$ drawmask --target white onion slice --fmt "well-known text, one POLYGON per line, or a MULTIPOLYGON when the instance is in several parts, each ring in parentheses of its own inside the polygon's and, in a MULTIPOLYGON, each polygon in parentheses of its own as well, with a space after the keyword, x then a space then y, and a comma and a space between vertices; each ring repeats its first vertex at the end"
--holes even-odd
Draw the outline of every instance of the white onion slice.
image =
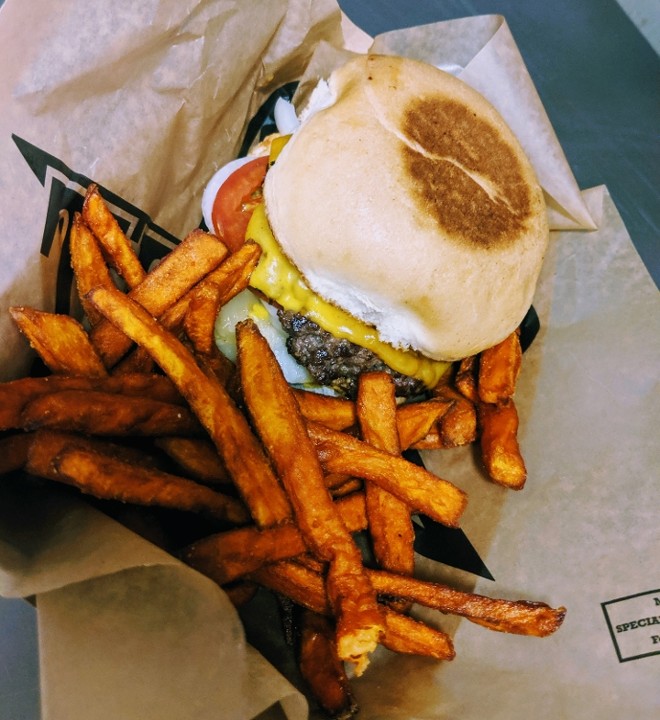
POLYGON ((215 233, 212 220, 212 212, 215 199, 220 188, 226 179, 235 171, 242 166, 254 159, 254 157, 242 157, 229 162, 219 169, 211 178, 204 191, 201 204, 203 219, 209 231, 215 233))
POLYGON ((284 135, 292 134, 299 127, 300 123, 293 105, 283 97, 279 97, 275 102, 274 111, 274 118, 278 132, 284 135))

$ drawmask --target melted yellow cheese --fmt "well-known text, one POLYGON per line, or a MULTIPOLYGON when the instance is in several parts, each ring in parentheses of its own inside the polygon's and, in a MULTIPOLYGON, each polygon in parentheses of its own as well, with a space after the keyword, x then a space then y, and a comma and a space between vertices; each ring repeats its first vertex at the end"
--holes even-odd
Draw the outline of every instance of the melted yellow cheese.
POLYGON ((380 340, 375 329, 325 300, 311 290, 305 283, 299 272, 283 253, 270 228, 263 204, 259 204, 253 213, 246 232, 246 238, 256 241, 262 248, 261 258, 250 279, 250 285, 286 309, 303 315, 336 337, 342 338, 372 351, 387 365, 394 370, 420 380, 429 388, 434 387, 450 367, 450 363, 431 360, 416 352, 396 348, 380 340))

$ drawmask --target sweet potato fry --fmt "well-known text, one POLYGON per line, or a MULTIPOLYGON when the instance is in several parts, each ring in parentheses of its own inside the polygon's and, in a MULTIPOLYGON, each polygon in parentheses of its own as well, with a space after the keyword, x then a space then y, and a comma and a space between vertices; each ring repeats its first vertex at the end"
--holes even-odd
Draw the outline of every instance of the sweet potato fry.
POLYGON ((408 504, 412 510, 423 512, 437 521, 452 527, 456 526, 467 502, 465 493, 449 482, 402 458, 388 454, 344 433, 337 432, 315 423, 307 422, 309 432, 326 472, 351 473, 376 483, 408 504))
POLYGON ((300 625, 300 639, 298 653, 300 672, 321 708, 332 717, 348 720, 357 712, 357 706, 351 692, 348 678, 343 664, 337 654, 335 639, 335 630, 329 618, 306 609, 301 612, 300 625))
POLYGON ((365 502, 363 493, 359 492, 355 492, 339 498, 334 502, 341 516, 348 531, 353 533, 367 528, 367 522, 365 502))
POLYGON ((0 476, 23 468, 27 461, 29 447, 34 439, 32 433, 17 433, 0 438, 0 476))
POLYGON ((475 440, 477 435, 477 415, 475 405, 461 394, 447 385, 436 388, 435 393, 437 397, 452 403, 452 407, 443 415, 439 422, 439 433, 442 444, 445 448, 457 447, 469 444, 475 440))
POLYGON ((420 450, 429 450, 446 449, 440 434, 440 431, 438 427, 432 427, 424 437, 418 439, 405 449, 420 450))
MULTIPOLYGON (((452 642, 447 634, 417 621, 410 617, 383 606, 382 610, 385 621, 385 632, 380 642, 394 652, 420 655, 438 659, 451 660, 455 655, 452 642)), ((323 580, 320 574, 294 561, 282 561, 261 568, 251 576, 259 583, 290 598, 298 604, 320 614, 330 614, 330 608, 325 592, 323 580)))
POLYGON ((192 291, 190 290, 162 313, 159 317, 160 324, 166 329, 177 335, 183 332, 185 319, 190 303, 192 296, 192 291))
POLYGON ((394 382, 390 374, 383 372, 371 372, 360 375, 356 405, 361 434, 364 440, 375 447, 395 455, 400 454, 400 448, 396 414, 397 410, 394 382))
POLYGON ((90 301, 111 321, 133 340, 148 351, 186 399, 215 444, 256 523, 262 527, 279 523, 291 515, 290 504, 259 443, 246 420, 217 379, 206 375, 199 367, 190 353, 177 338, 167 331, 143 308, 121 292, 98 287, 89 294, 90 301))
POLYGON ((165 452, 187 475, 200 482, 211 485, 226 485, 232 483, 231 476, 213 444, 203 438, 195 438, 170 436, 157 438, 154 444, 165 452))
POLYGON ((203 354, 209 354, 215 346, 214 335, 214 326, 220 307, 241 291, 247 287, 251 273, 259 259, 262 250, 257 243, 251 241, 243 244, 237 251, 233 253, 215 270, 207 275, 190 293, 189 305, 184 319, 184 329, 196 352, 203 354))
POLYGON ((472 402, 476 404, 479 400, 477 373, 478 367, 478 356, 473 355, 460 361, 454 380, 454 384, 457 390, 465 397, 472 402))
POLYGON ((307 420, 311 420, 336 430, 344 430, 357 424, 357 415, 354 401, 338 397, 323 395, 313 392, 294 388, 294 394, 303 415, 307 420))
POLYGON ((97 239, 85 223, 80 214, 75 212, 70 235, 70 245, 71 265, 73 269, 77 288, 83 309, 91 325, 97 324, 101 317, 84 299, 85 294, 94 287, 101 285, 108 287, 115 286, 97 239))
POLYGON ((124 280, 129 288, 136 287, 145 277, 146 273, 133 249, 130 241, 121 229, 95 184, 91 184, 88 189, 83 204, 82 215, 87 225, 98 239, 110 264, 124 280))
MULTIPOLYGON (((160 316, 224 259, 227 253, 226 247, 214 236, 200 230, 196 230, 191 233, 154 268, 129 294, 131 298, 142 306, 155 317, 160 316)), ((92 329, 90 336, 93 344, 107 368, 112 367, 128 352, 132 344, 130 339, 110 322, 102 321, 92 329)))
POLYGON ((136 373, 132 374, 125 374, 120 377, 109 377, 95 384, 94 388, 99 390, 127 395, 145 397, 167 403, 179 405, 185 405, 185 400, 170 379, 160 374, 147 374, 136 373))
MULTIPOLYGON (((495 631, 537 637, 546 637, 560 628, 566 613, 565 607, 553 608, 542 602, 517 601, 490 597, 456 590, 444 585, 378 570, 367 570, 379 594, 391 597, 405 599, 446 614, 455 614, 495 631)), ((259 581, 282 592, 296 601, 321 613, 328 612, 321 595, 323 587, 321 578, 312 571, 293 561, 282 561, 264 568, 253 574, 259 581), (310 600, 305 605, 304 592, 310 600)), ((391 615, 387 615, 388 634, 392 625, 391 615)), ((406 622, 404 626, 411 635, 411 625, 406 622)), ((404 638, 396 644, 405 643, 404 638)), ((403 652, 398 646, 395 651, 403 652)))
POLYGON ((450 637, 444 632, 411 617, 388 609, 386 616, 386 632, 382 644, 389 649, 396 653, 429 657, 438 660, 452 660, 455 656, 453 644, 450 637))
POLYGON ((462 616, 476 623, 501 632, 542 637, 549 635, 558 629, 562 622, 565 614, 565 608, 553 609, 545 603, 496 599, 476 594, 459 591, 445 585, 419 580, 414 578, 376 570, 370 570, 369 575, 375 587, 380 594, 402 598, 439 611, 462 616))
POLYGON ((204 354, 193 353, 200 368, 210 377, 218 380, 235 400, 239 396, 238 389, 239 381, 236 367, 217 347, 213 347, 210 353, 204 354))
MULTIPOLYGON (((380 567, 405 574, 412 574, 414 567, 414 534, 410 508, 405 502, 373 482, 366 482, 365 495, 369 530, 375 558, 380 567)), ((392 376, 382 371, 360 375, 356 404, 362 438, 375 447, 393 455, 400 455, 399 433, 397 423, 395 388, 392 376)))
POLYGON ((21 425, 24 430, 35 430, 39 428, 47 428, 98 435, 113 436, 129 435, 144 436, 158 436, 165 434, 198 435, 203 431, 194 415, 185 407, 142 397, 134 397, 94 390, 63 390, 39 396, 26 405, 21 415, 21 425))
POLYGON ((112 375, 135 374, 146 374, 156 372, 156 366, 150 355, 140 347, 133 347, 112 369, 112 375))
POLYGON ((237 325, 238 363, 241 375, 243 395, 252 419, 285 488, 294 510, 295 518, 305 541, 319 559, 329 562, 327 577, 327 590, 337 623, 337 646, 340 659, 354 663, 358 674, 364 670, 383 630, 382 618, 373 591, 366 579, 359 549, 346 529, 326 487, 322 470, 314 447, 308 437, 302 413, 275 357, 254 323, 248 320, 237 325))
POLYGON ((427 401, 413 402, 398 406, 396 416, 400 447, 404 451, 422 440, 436 430, 437 423, 452 406, 452 402, 435 398, 427 401))
POLYGON ((307 548, 298 528, 292 521, 261 530, 253 526, 241 528, 205 537, 182 551, 181 557, 184 562, 212 579, 220 585, 224 585, 255 571, 264 565, 281 560, 291 558, 306 552, 307 548))
POLYGON ((158 464, 152 455, 132 446, 118 444, 103 438, 82 435, 75 433, 43 429, 30 433, 31 441, 28 450, 26 465, 26 470, 34 475, 48 479, 58 480, 51 460, 65 449, 72 448, 103 454, 133 465, 154 469, 158 469, 158 464))
POLYGON ((249 515, 240 501, 189 480, 153 469, 138 466, 101 453, 70 447, 64 449, 50 461, 54 473, 49 476, 101 499, 117 500, 134 504, 164 507, 204 514, 216 519, 239 525, 248 521, 249 515))
POLYGON ((76 374, 97 377, 107 376, 107 372, 82 325, 70 316, 45 312, 33 308, 23 307, 10 307, 9 311, 14 321, 47 367, 55 374, 76 374))
POLYGON ((0 384, 0 430, 15 429, 20 428, 22 411, 27 404, 40 396, 64 390, 96 390, 133 396, 145 397, 173 404, 182 404, 182 398, 170 380, 164 376, 135 374, 118 377, 92 378, 83 376, 73 376, 57 375, 34 378, 28 377, 0 384))
POLYGON ((315 571, 300 563, 290 560, 285 560, 263 566, 250 575, 257 583, 286 597, 301 606, 323 615, 332 615, 332 609, 327 597, 323 578, 320 572, 315 571))
MULTIPOLYGON (((219 584, 224 585, 259 569, 261 566, 300 555, 307 551, 307 547, 298 527, 291 521, 278 526, 261 530, 253 526, 231 530, 206 537, 197 541, 183 550, 180 555, 183 561, 209 577, 219 584)), ((349 532, 356 532, 367 527, 367 522, 363 495, 356 493, 336 501, 336 506, 349 532)))
POLYGON ((521 366, 522 354, 519 338, 519 330, 516 330, 501 342, 493 347, 480 352, 478 376, 478 390, 479 398, 483 403, 497 404, 508 400, 513 397, 521 366))
POLYGON ((239 581, 223 588, 229 599, 235 607, 239 609, 248 603, 255 595, 259 588, 257 583, 250 581, 239 581))
MULTIPOLYGON (((328 483, 328 487, 333 498, 336 499, 350 495, 363 490, 364 484, 360 478, 351 478, 347 478, 343 483, 333 484, 328 483)), ((335 481, 339 476, 336 474, 331 474, 330 476, 326 475, 326 483, 330 477, 335 481)))
POLYGON ((482 458, 488 474, 492 480, 511 489, 517 490, 522 489, 525 483, 527 474, 526 467, 520 449, 517 436, 519 422, 516 407, 513 399, 496 405, 483 403, 479 403, 480 445, 482 458))

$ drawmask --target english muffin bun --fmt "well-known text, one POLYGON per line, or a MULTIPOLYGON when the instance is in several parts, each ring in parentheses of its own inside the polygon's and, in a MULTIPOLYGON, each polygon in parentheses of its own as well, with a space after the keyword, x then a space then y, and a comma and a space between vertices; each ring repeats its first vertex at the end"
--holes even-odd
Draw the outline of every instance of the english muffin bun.
POLYGON ((482 96, 461 81, 429 65, 398 57, 371 55, 357 57, 329 77, 331 105, 306 117, 265 177, 264 196, 269 223, 280 246, 317 294, 376 328, 381 339, 397 347, 414 349, 436 360, 457 360, 496 344, 516 328, 530 306, 548 239, 545 204, 534 171, 514 135, 493 107, 482 96))

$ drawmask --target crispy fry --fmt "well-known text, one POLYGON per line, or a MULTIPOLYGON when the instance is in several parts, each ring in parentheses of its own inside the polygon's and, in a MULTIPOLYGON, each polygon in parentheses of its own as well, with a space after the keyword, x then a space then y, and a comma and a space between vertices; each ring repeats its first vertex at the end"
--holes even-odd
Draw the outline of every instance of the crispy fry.
POLYGON ((336 499, 336 505, 349 532, 355 532, 367 528, 367 522, 365 502, 363 493, 359 492, 355 492, 336 499))
POLYGON ((343 664, 337 654, 335 642, 335 631, 328 617, 304 609, 301 614, 300 625, 299 666, 302 676, 310 688, 313 695, 322 709, 334 718, 341 720, 349 720, 357 711, 357 706, 351 692, 348 678, 343 664))
POLYGON ((305 552, 307 548, 298 528, 293 522, 286 522, 278 526, 261 530, 252 526, 208 536, 194 543, 182 551, 182 560, 220 585, 224 585, 257 570, 265 564, 294 557, 305 552))
POLYGON ((526 481, 527 471, 517 438, 519 420, 515 404, 512 399, 507 402, 494 405, 483 403, 479 403, 480 445, 482 458, 489 476, 497 483, 516 490, 522 489, 526 481))
POLYGON ((308 422, 309 434, 315 444, 322 463, 327 472, 351 473, 376 483, 408 504, 411 509, 422 512, 442 523, 452 527, 456 526, 467 502, 465 493, 449 482, 402 458, 388 454, 346 434, 334 431, 312 422, 308 422))
POLYGON ((97 239, 85 223, 80 214, 75 212, 70 235, 70 245, 71 265, 73 269, 77 288, 83 309, 89 321, 92 326, 98 323, 101 317, 83 298, 91 288, 101 285, 108 287, 114 286, 114 284, 97 239))
POLYGON ((16 324, 49 369, 56 374, 77 374, 95 377, 105 377, 107 372, 82 325, 70 316, 45 312, 33 308, 23 307, 12 307, 8 309, 16 324))
MULTIPOLYGON (((366 507, 370 534, 375 558, 380 567, 405 574, 412 574, 414 567, 414 534, 410 508, 405 502, 373 482, 366 482, 365 487, 366 507)), ((359 380, 356 406, 363 439, 375 447, 393 455, 400 455, 399 433, 397 423, 395 388, 392 376, 384 372, 362 374, 359 380)))
POLYGON ((94 390, 63 390, 39 396, 26 405, 21 415, 21 425, 24 430, 35 430, 39 428, 47 428, 110 436, 114 435, 159 436, 163 434, 197 435, 201 433, 201 427, 194 416, 188 409, 181 406, 141 397, 134 397, 94 390))
POLYGON ((226 485, 232 483, 231 477, 215 446, 204 438, 194 438, 170 436, 157 438, 154 444, 164 451, 171 459, 175 461, 186 474, 196 480, 211 485, 226 485))
POLYGON ((229 599, 236 608, 240 608, 248 603, 254 596, 258 590, 258 586, 257 583, 250 581, 239 581, 223 588, 229 599))
POLYGON ((452 402, 436 398, 426 401, 406 403, 398 406, 396 416, 400 447, 404 451, 422 440, 435 430, 438 422, 452 406, 452 402))
POLYGON ((501 342, 493 347, 482 351, 480 355, 478 375, 478 390, 479 398, 483 403, 497 404, 513 398, 521 366, 522 354, 519 338, 519 330, 516 330, 501 342))
POLYGON ((477 415, 475 405, 461 394, 449 386, 439 386, 435 391, 437 397, 453 403, 451 408, 443 415, 439 422, 439 433, 442 447, 448 448, 461 446, 469 444, 475 440, 477 435, 477 415))
POLYGON ((153 373, 156 368, 154 361, 149 354, 140 347, 136 347, 131 350, 112 368, 112 375, 133 374, 144 374, 153 373))
POLYGON ((16 433, 0 438, 0 476, 21 469, 27 463, 28 451, 34 436, 30 433, 16 433))
MULTIPOLYGON (((330 610, 321 575, 294 561, 282 561, 261 568, 252 575, 259 583, 290 598, 300 605, 320 614, 329 614, 330 610)), ((440 659, 451 660, 455 655, 451 639, 444 632, 436 630, 405 615, 383 607, 383 613, 385 620, 385 633, 381 640, 382 644, 395 652, 420 655, 440 659)))
POLYGON ((440 435, 439 427, 435 427, 430 429, 428 433, 423 437, 417 440, 406 449, 421 450, 430 450, 445 449, 445 446, 440 435))
POLYGON ((478 356, 471 356, 460 361, 454 380, 454 384, 456 388, 462 395, 475 404, 479 401, 478 384, 477 378, 478 360, 478 356))
POLYGON ((40 477, 57 480, 51 460, 66 448, 75 448, 91 452, 102 453, 131 464, 148 468, 157 469, 158 465, 153 456, 137 448, 123 445, 105 439, 82 435, 75 433, 43 429, 31 433, 31 442, 29 446, 26 467, 27 471, 40 477))
POLYGON ((351 476, 346 474, 338 473, 330 473, 325 476, 326 485, 331 491, 331 492, 341 487, 345 484, 352 480, 351 476))
POLYGON ((35 433, 29 448, 25 470, 39 477, 74 485, 84 492, 105 500, 119 500, 137 505, 152 505, 203 513, 215 518, 239 525, 247 522, 248 516, 244 506, 234 498, 223 495, 193 481, 163 472, 154 467, 151 458, 137 450, 96 439, 73 434, 40 430, 35 433))
POLYGON ((394 382, 390 374, 383 372, 363 373, 359 379, 359 385, 356 405, 361 434, 364 440, 377 448, 396 455, 400 453, 399 439, 396 415, 397 411, 394 382))
POLYGON ((130 289, 142 282, 146 274, 129 240, 121 229, 95 184, 91 184, 88 188, 83 205, 82 215, 87 225, 98 239, 110 264, 124 280, 130 289))
MULTIPOLYGON (((200 230, 196 230, 191 233, 173 250, 129 293, 130 297, 156 317, 161 315, 222 261, 227 253, 226 247, 214 236, 200 230)), ((114 366, 131 348, 131 340, 110 322, 102 321, 91 330, 91 340, 107 368, 114 366)))
POLYGON ((217 347, 213 347, 211 351, 207 354, 195 354, 195 358, 199 366, 206 374, 220 382, 234 398, 238 397, 237 387, 239 383, 238 375, 236 371, 236 367, 217 347))
POLYGON ((182 397, 168 378, 157 375, 142 375, 136 374, 117 377, 94 378, 79 376, 70 376, 58 375, 34 378, 28 377, 0 384, 0 430, 20 428, 22 411, 27 404, 40 396, 64 390, 96 390, 133 396, 139 396, 174 404, 182 404, 182 397))
POLYGON ((565 613, 565 608, 553 609, 545 603, 496 599, 476 594, 459 591, 442 584, 423 581, 413 578, 377 570, 369 571, 370 578, 379 593, 409 600, 424 606, 448 613, 462 616, 476 623, 501 632, 544 637, 556 631, 562 623, 565 613))
POLYGON ((233 253, 215 270, 207 275, 190 293, 189 305, 184 319, 184 329, 196 352, 203 354, 209 354, 215 346, 214 335, 214 326, 220 307, 241 291, 247 287, 251 273, 258 261, 261 253, 261 247, 252 240, 243 244, 237 251, 233 253))
POLYGON ((264 566, 250 575, 259 584, 276 592, 290 599, 297 604, 320 614, 331 615, 332 610, 326 594, 324 581, 321 574, 297 562, 290 560, 285 560, 264 566))
POLYGON ((275 524, 289 517, 291 513, 290 505, 261 448, 246 419, 217 380, 205 374, 195 362, 194 358, 178 340, 166 330, 143 308, 121 292, 98 288, 90 292, 90 299, 100 311, 126 334, 148 351, 186 399, 215 444, 256 523, 262 527, 275 524))
MULTIPOLYGON (((206 537, 193 543, 182 551, 181 558, 185 562, 223 586, 228 583, 257 570, 264 565, 303 554, 307 551, 307 547, 298 527, 291 521, 274 527, 261 530, 252 526, 231 530, 206 537)), ((356 532, 366 528, 367 524, 363 494, 356 493, 336 501, 336 506, 349 532, 356 532)))
MULTIPOLYGON (((347 478, 343 483, 332 485, 328 485, 331 495, 335 499, 349 495, 351 495, 362 490, 364 486, 363 481, 359 478, 347 478)), ((335 478, 340 477, 335 474, 330 475, 335 478)), ((330 477, 326 475, 326 481, 330 477)))
POLYGON ((429 657, 439 660, 452 660, 455 656, 453 644, 450 637, 444 632, 403 614, 390 610, 387 614, 387 630, 383 641, 383 645, 394 652, 429 657))
POLYGON ((156 470, 135 465, 101 453, 73 447, 64 447, 51 461, 52 473, 48 477, 77 487, 84 493, 89 493, 100 499, 118 500, 139 505, 157 506, 202 513, 216 519, 238 524, 247 523, 249 516, 243 505, 235 499, 217 492, 190 480, 156 470))
POLYGON ((357 415, 354 401, 349 400, 294 388, 294 394, 299 405, 302 413, 307 420, 311 420, 336 430, 344 430, 351 427, 357 423, 357 415))
POLYGON ((162 326, 176 335, 178 335, 183 332, 185 319, 190 303, 192 296, 192 291, 190 290, 162 313, 158 318, 162 326))
POLYGON ((274 355, 252 321, 244 321, 237 326, 237 342, 243 394, 254 423, 286 490, 303 538, 318 558, 329 562, 327 590, 337 623, 337 648, 341 659, 354 663, 358 674, 364 670, 383 630, 382 617, 371 586, 366 580, 360 552, 346 529, 325 485, 323 473, 314 447, 308 437, 302 413, 274 355), (285 425, 287 433, 280 431, 285 425))
POLYGON ((170 379, 162 375, 156 374, 126 374, 116 378, 110 377, 95 384, 94 389, 126 395, 145 397, 167 403, 179 405, 185 405, 185 400, 170 379))

